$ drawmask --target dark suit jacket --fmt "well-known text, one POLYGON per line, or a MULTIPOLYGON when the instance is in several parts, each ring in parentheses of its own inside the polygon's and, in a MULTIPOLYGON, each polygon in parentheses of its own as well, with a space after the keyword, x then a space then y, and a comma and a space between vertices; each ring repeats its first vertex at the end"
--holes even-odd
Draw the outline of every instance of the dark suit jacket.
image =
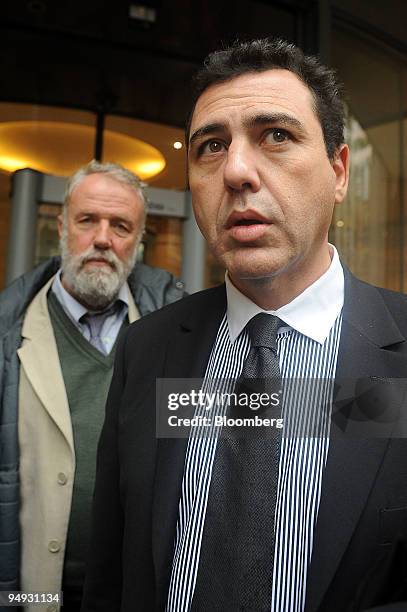
MULTIPOLYGON (((124 612, 164 610, 168 591, 186 446, 187 440, 155 438, 155 386, 157 377, 202 377, 225 306, 225 287, 218 287, 189 297, 140 320, 128 329, 117 351, 116 366, 107 406, 106 419, 100 442, 95 497, 93 537, 82 612, 124 612)), ((407 555, 404 541, 407 537, 407 440, 387 437, 365 438, 346 435, 332 436, 322 487, 322 493, 307 584, 306 612, 354 612, 407 598, 407 555)), ((402 378, 407 376, 407 297, 365 284, 345 273, 345 300, 336 378, 402 378)), ((352 407, 339 410, 337 431, 353 432, 352 407)), ((385 385, 378 402, 386 404, 386 392, 390 387, 385 385)), ((384 431, 390 434, 394 424, 383 424, 384 431)), ((407 604, 400 604, 391 610, 407 610, 407 604)), ((407 409, 400 404, 402 415, 407 409)))

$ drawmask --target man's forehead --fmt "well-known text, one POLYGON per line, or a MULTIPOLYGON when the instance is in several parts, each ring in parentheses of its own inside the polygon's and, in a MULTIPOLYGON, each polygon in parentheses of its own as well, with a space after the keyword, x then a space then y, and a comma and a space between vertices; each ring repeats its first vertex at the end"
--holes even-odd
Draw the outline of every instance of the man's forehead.
POLYGON ((76 202, 80 203, 84 201, 108 202, 112 201, 124 201, 133 202, 137 207, 139 202, 143 203, 142 195, 138 190, 126 183, 106 174, 100 173, 95 173, 84 177, 73 189, 70 200, 76 202))
POLYGON ((129 187, 123 183, 122 183, 113 177, 105 173, 93 173, 83 177, 73 190, 73 194, 75 190, 90 194, 94 193, 103 192, 107 192, 117 188, 129 187))
POLYGON ((315 115, 313 95, 307 85, 303 83, 299 77, 289 70, 277 68, 259 72, 252 72, 237 76, 229 80, 211 85, 201 94, 196 103, 192 117, 191 126, 191 132, 205 122, 222 114, 227 118, 229 114, 236 111, 240 114, 255 114, 262 106, 266 109, 274 108, 278 112, 289 112, 295 115, 315 115))

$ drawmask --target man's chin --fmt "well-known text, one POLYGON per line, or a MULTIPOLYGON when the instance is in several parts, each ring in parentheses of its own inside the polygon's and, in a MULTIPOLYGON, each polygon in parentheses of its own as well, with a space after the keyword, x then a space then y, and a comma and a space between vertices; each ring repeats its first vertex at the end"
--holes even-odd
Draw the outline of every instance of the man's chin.
POLYGON ((119 286, 119 278, 117 272, 110 268, 99 268, 82 269, 78 275, 78 279, 81 283, 90 287, 93 292, 96 288, 101 288, 113 286, 114 287, 119 286))
POLYGON ((272 278, 279 274, 283 270, 285 266, 281 265, 277 262, 272 260, 266 260, 263 258, 249 258, 247 259, 235 259, 225 263, 230 277, 235 279, 248 280, 253 280, 253 281, 272 278))
POLYGON ((87 307, 93 310, 98 310, 103 309, 110 305, 116 299, 120 289, 117 285, 113 286, 104 284, 100 275, 98 279, 87 277, 86 282, 78 283, 74 289, 74 296, 76 299, 87 307))
POLYGON ((299 259, 294 249, 284 248, 277 246, 238 248, 224 252, 223 255, 218 258, 228 271, 231 278, 257 281, 266 280, 284 274, 294 266, 299 259))

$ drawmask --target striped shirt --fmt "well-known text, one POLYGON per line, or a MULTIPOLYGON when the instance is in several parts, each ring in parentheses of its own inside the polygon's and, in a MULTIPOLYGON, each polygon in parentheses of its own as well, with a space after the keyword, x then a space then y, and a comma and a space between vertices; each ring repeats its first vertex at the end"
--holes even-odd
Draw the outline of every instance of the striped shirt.
MULTIPOLYGON (((281 447, 275 521, 275 544, 271 612, 304 612, 307 571, 312 553, 313 535, 320 502, 322 477, 328 455, 330 411, 342 319, 343 291, 343 273, 335 250, 330 269, 316 282, 288 305, 272 313, 290 325, 279 329, 277 337, 277 349, 284 391, 282 410, 284 425, 281 447), (326 309, 315 296, 323 295, 329 288, 330 306, 326 309), (307 310, 313 314, 311 327, 307 321, 307 310), (317 431, 317 435, 300 435, 305 431, 317 431), (321 326, 326 328, 321 338, 321 326)), ((212 471, 219 432, 218 428, 203 432, 197 428, 191 432, 186 454, 176 534, 173 564, 167 606, 168 612, 188 611, 191 606, 196 579, 212 471)), ((241 372, 251 344, 244 326, 260 309, 241 294, 236 297, 236 290, 227 283, 228 295, 228 311, 221 323, 209 360, 202 387, 203 392, 231 392, 235 381, 241 372), (241 301, 238 317, 231 321, 231 302, 241 301)), ((204 407, 197 407, 197 415, 204 414, 204 407)), ((219 406, 214 409, 224 414, 225 406, 219 406)))

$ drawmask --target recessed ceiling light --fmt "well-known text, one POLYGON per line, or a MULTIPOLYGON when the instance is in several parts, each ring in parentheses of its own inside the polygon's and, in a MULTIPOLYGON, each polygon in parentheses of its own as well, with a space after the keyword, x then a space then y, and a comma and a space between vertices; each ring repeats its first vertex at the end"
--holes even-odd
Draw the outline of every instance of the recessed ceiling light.
POLYGON ((183 146, 183 144, 179 141, 175 141, 173 144, 174 149, 178 150, 182 148, 183 146))
MULTIPOLYGON (((92 158, 95 135, 95 128, 86 125, 53 121, 15 121, 13 122, 0 122, 0 168, 9 172, 28 167, 39 171, 62 176, 69 176, 81 165, 85 164, 92 158)), ((142 180, 146 180, 160 173, 166 165, 166 160, 160 151, 148 143, 134 137, 130 137, 125 134, 109 130, 104 130, 103 161, 112 161, 117 162, 139 175, 142 180)))

